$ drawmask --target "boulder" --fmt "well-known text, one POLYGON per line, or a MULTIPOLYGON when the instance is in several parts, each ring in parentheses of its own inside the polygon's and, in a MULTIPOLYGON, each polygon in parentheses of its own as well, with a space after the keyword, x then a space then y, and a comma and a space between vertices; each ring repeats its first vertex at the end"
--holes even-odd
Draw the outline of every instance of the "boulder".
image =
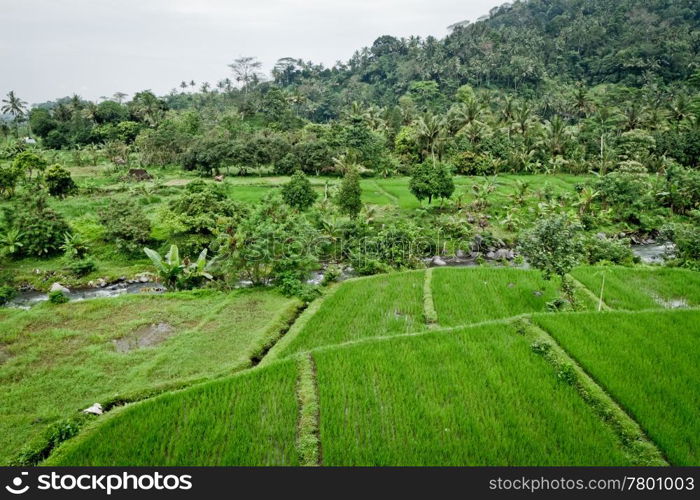
POLYGON ((151 180, 152 176, 144 169, 130 169, 127 175, 128 179, 139 181, 151 180))
POLYGON ((431 260, 431 265, 436 266, 445 266, 448 264, 439 256, 434 256, 431 260))
POLYGON ((494 254, 494 259, 497 260, 501 260, 508 259, 509 257, 509 250, 507 249, 498 249, 494 254))
POLYGON ((599 232, 596 234, 596 238, 600 240, 605 240, 607 239, 607 235, 603 232, 599 232))
POLYGON ((486 255, 486 259, 492 260, 495 259, 495 255, 496 255, 494 251, 489 251, 486 255))
POLYGON ((59 291, 66 295, 70 294, 70 290, 66 287, 57 282, 53 283, 49 290, 49 292, 54 292, 59 291))
POLYGON ((103 413, 103 408, 101 404, 99 403, 94 403, 93 405, 81 411, 86 414, 98 415, 102 415, 103 413))

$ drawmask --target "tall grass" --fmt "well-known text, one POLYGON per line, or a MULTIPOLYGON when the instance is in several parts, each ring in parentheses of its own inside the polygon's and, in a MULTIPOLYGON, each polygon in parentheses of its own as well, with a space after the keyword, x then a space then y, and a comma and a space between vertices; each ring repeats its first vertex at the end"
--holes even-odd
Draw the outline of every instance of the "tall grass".
POLYGON ((572 275, 582 283, 598 297, 603 290, 603 301, 613 309, 638 310, 656 308, 675 308, 700 305, 700 273, 682 269, 666 268, 656 268, 648 269, 617 267, 583 267, 573 270, 572 275))
POLYGON ((17 447, 30 442, 42 433, 47 424, 73 415, 96 402, 106 403, 113 399, 205 378, 229 374, 248 366, 251 358, 275 333, 268 330, 277 324, 277 319, 296 309, 298 302, 270 291, 246 291, 232 294, 191 292, 153 296, 129 296, 72 303, 60 306, 44 304, 27 311, 17 312, 0 321, 0 344, 9 357, 0 367, 0 429, 9 431, 0 433, 0 463, 6 463, 21 450, 17 447), (125 352, 117 352, 113 340, 137 337, 151 326, 164 322, 172 328, 171 337, 160 339, 159 343, 125 352))
POLYGON ((168 394, 127 408, 112 416, 92 432, 88 431, 66 443, 47 461, 45 465, 76 466, 238 466, 261 465, 299 465, 295 446, 298 408, 295 390, 297 370, 294 362, 286 362, 242 374, 223 381, 212 382, 180 392, 168 394))
POLYGON ((635 418, 653 441, 662 449, 673 465, 700 465, 700 420, 697 413, 700 408, 700 311, 660 311, 656 312, 628 313, 612 312, 578 315, 537 316, 533 320, 552 335, 582 366, 600 384, 635 418))
POLYGON ((406 333, 426 329, 423 313, 423 272, 407 272, 349 281, 341 284, 339 289, 326 298, 318 310, 292 339, 287 339, 285 348, 276 355, 287 355, 305 351, 318 347, 370 337, 406 333))
POLYGON ((531 352, 529 343, 510 326, 469 327, 457 332, 429 334, 320 351, 314 354, 317 363, 324 465, 629 465, 613 431, 600 420, 569 385, 559 382, 548 363, 531 352))
MULTIPOLYGON (((538 272, 508 268, 485 268, 453 269, 444 268, 435 269, 432 282, 433 298, 440 326, 456 326, 488 320, 515 316, 520 314, 545 311, 547 303, 559 295, 557 280, 545 281, 538 272)), ((579 294, 580 307, 590 307, 590 299, 583 294, 579 294)))

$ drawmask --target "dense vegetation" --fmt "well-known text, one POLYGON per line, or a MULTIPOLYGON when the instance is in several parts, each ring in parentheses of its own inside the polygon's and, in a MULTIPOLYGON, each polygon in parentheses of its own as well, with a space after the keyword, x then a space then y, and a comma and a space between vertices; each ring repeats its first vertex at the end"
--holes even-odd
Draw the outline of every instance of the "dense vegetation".
POLYGON ((611 465, 698 465, 692 410, 697 399, 697 311, 655 311, 698 307, 700 298, 700 13, 693 0, 529 0, 501 6, 474 24, 457 23, 444 40, 384 36, 332 68, 290 58, 280 59, 267 79, 255 57, 240 57, 231 64, 231 75, 214 84, 183 81, 167 95, 120 93, 93 103, 76 95, 30 106, 12 90, 2 102, 0 121, 0 306, 22 293, 47 292, 48 302, 27 311, 0 309, 0 463, 69 465, 422 465, 426 464, 611 465), (173 293, 74 303, 65 287, 99 289, 127 282, 159 281, 173 293), (667 258, 642 266, 632 244, 668 242, 667 258), (96 418, 76 412, 98 400, 110 414, 96 418), (197 386, 153 398, 156 393, 193 384, 197 386), (449 262, 476 268, 441 270, 449 262))
MULTIPOLYGON (((62 280, 84 282, 102 275, 113 276, 142 269, 144 245, 164 253, 175 243, 183 260, 194 260, 204 249, 219 264, 205 271, 229 287, 240 279, 283 286, 286 292, 312 297, 303 285, 305 274, 323 261, 350 265, 360 274, 421 266, 418 259, 462 247, 469 253, 485 239, 487 248, 514 247, 535 219, 563 215, 584 232, 610 234, 611 240, 589 241, 585 256, 569 255, 569 260, 631 262, 624 237, 660 236, 676 242, 677 265, 697 266, 699 253, 698 210, 700 203, 700 73, 698 69, 698 14, 690 0, 622 1, 530 1, 501 6, 474 24, 457 23, 444 40, 382 37, 344 63, 328 68, 287 58, 279 60, 266 80, 255 57, 241 57, 230 65, 233 75, 215 84, 184 82, 163 97, 146 90, 129 97, 121 93, 97 103, 73 96, 29 107, 12 91, 3 102, 7 121, 0 156, 0 189, 5 199, 0 225, 4 267, 42 268, 30 259, 68 255, 49 269, 62 280), (290 182, 280 182, 280 197, 268 197, 253 208, 247 202, 260 200, 260 188, 242 181, 251 175, 292 175, 290 182), (493 201, 506 173, 532 175, 515 184, 504 205, 493 201), (549 176, 558 172, 583 176, 568 189, 559 192, 549 176), (372 207, 380 201, 398 206, 401 212, 378 212, 372 207), (197 177, 225 179, 220 183, 188 182, 197 177), (304 176, 331 176, 311 184, 304 176), (35 146, 19 139, 31 135, 39 141, 35 146), (454 175, 481 176, 483 180, 463 179, 454 175), (386 181, 362 184, 361 177, 386 181), (544 183, 531 174, 548 176, 544 183)), ((199 268, 191 268, 184 287, 210 282, 199 268)), ((27 277, 4 274, 5 285, 42 284, 27 277)))

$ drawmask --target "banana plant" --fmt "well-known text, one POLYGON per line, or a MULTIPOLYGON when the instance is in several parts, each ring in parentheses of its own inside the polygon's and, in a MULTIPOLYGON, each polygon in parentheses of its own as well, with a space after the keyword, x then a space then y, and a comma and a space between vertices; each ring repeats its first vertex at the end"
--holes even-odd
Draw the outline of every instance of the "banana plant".
POLYGON ((0 237, 0 253, 11 256, 18 253, 23 245, 21 241, 23 233, 17 228, 8 228, 0 237))
POLYGON ((211 280, 213 277, 209 271, 214 263, 214 260, 207 262, 207 249, 202 250, 196 261, 191 261, 187 258, 181 259, 177 245, 171 245, 170 249, 163 259, 158 252, 148 248, 144 248, 144 251, 153 263, 157 273, 165 286, 169 289, 173 289, 177 290, 193 288, 201 283, 205 279, 211 280))

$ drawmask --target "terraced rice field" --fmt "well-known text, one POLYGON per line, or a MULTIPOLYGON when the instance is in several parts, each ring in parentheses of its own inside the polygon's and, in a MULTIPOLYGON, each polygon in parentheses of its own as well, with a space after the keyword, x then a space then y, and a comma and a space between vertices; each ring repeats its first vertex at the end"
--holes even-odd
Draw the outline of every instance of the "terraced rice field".
POLYGON ((637 310, 665 308, 671 309, 700 306, 700 273, 682 269, 666 268, 652 268, 648 269, 617 267, 583 267, 573 270, 572 275, 582 283, 598 297, 602 288, 604 302, 613 309, 637 310))
POLYGON ((47 465, 65 464, 103 466, 124 464, 165 466, 174 465, 209 466, 242 465, 299 465, 295 445, 298 408, 295 394, 296 364, 288 362, 236 376, 224 381, 212 382, 180 393, 166 394, 144 404, 127 407, 110 417, 97 433, 86 432, 81 436, 69 442, 48 461, 47 465))
POLYGON ((700 420, 697 413, 700 408, 700 310, 630 313, 566 314, 535 317, 534 321, 552 335, 583 368, 631 414, 674 465, 698 465, 700 461, 700 420))
MULTIPOLYGON (((500 268, 490 268, 456 269, 442 268, 433 270, 433 298, 438 317, 438 323, 442 326, 455 326, 509 317, 524 313, 545 312, 547 303, 559 295, 557 281, 545 281, 537 272, 518 269, 500 268)), ((590 300, 584 295, 579 296, 582 307, 591 307, 590 300)))
MULTIPOLYGON (((311 305, 256 369, 122 407, 94 420, 76 437, 59 446, 46 463, 54 465, 612 465, 658 464, 693 465, 700 464, 697 410, 700 405, 700 309, 670 309, 648 296, 695 300, 697 275, 686 271, 614 268, 580 269, 573 274, 591 290, 580 294, 580 312, 546 313, 546 302, 557 296, 556 283, 545 281, 534 271, 505 268, 441 269, 354 279, 335 286, 324 299, 311 305), (611 284, 608 305, 634 310, 596 312, 594 280, 603 269, 611 284), (537 342, 546 341, 557 349, 557 360, 542 354, 537 342), (432 297, 439 325, 428 328, 426 316, 432 297), (582 367, 574 379, 566 377, 566 363, 582 367)), ((250 365, 250 345, 259 346, 293 316, 299 304, 268 291, 232 295, 212 294, 207 314, 190 308, 188 294, 178 296, 181 318, 161 304, 162 314, 173 314, 174 327, 198 317, 186 335, 174 336, 151 350, 164 356, 148 356, 149 349, 135 351, 142 361, 124 374, 139 373, 133 387, 146 386, 151 374, 155 382, 197 373, 212 377, 228 369, 223 356, 230 357, 230 367, 250 365), (197 350, 200 358, 167 363, 163 360, 185 355, 185 348, 197 350), (229 345, 234 324, 241 342, 229 345), (273 320, 271 308, 289 311, 273 320), (199 372, 188 371, 198 363, 208 365, 199 372), (169 363, 172 372, 160 371, 169 363)), ((97 345, 113 338, 98 330, 90 335, 72 325, 70 315, 53 319, 39 308, 29 317, 11 312, 0 316, 2 323, 15 326, 1 339, 14 349, 21 338, 48 339, 61 349, 50 352, 60 360, 84 339, 94 339, 79 350, 85 365, 91 352, 98 363, 105 356, 97 345), (79 330, 73 334, 51 327, 53 320, 79 330)), ((8 434, 16 427, 32 428, 28 411, 10 390, 7 400, 21 410, 0 415, 6 442, 16 449, 21 442, 8 434)), ((25 367, 14 373, 31 381, 30 366, 38 345, 24 340, 25 367)), ((127 297, 152 315, 148 299, 127 297)), ((61 410, 65 416, 78 409, 77 403, 61 410)), ((91 303, 83 303, 84 312, 91 313, 91 303)), ((55 308, 64 316, 70 308, 55 308)), ((0 365, 0 374, 13 364, 0 365)))
POLYGON ((296 335, 287 339, 280 355, 288 355, 309 350, 314 348, 357 340, 371 337, 393 335, 418 331, 426 328, 423 312, 423 289, 424 271, 411 272, 377 276, 365 279, 355 280, 344 283, 325 300, 319 309, 296 335))
POLYGON ((321 408, 321 435, 324 465, 555 465, 628 464, 614 433, 599 420, 570 386, 558 382, 549 365, 532 353, 526 341, 511 328, 504 326, 475 327, 448 334, 438 333, 322 351, 316 355, 321 408))
POLYGON ((47 424, 74 414, 96 402, 104 403, 116 397, 126 397, 211 377, 229 375, 250 365, 250 360, 280 329, 279 323, 292 318, 299 303, 270 291, 232 293, 183 293, 158 296, 130 296, 71 303, 60 307, 44 304, 27 311, 17 311, 0 320, 0 346, 3 356, 0 371, 0 463, 7 463, 24 445, 43 432, 47 424))

